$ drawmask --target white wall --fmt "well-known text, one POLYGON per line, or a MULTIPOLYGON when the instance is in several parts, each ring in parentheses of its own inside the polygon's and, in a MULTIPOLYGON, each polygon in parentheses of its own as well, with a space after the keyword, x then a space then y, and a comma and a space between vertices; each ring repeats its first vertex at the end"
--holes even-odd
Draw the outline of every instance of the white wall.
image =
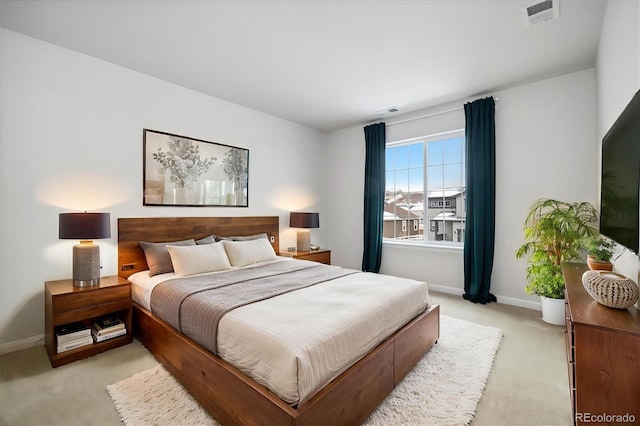
MULTIPOLYGON (((522 226, 529 205, 538 198, 547 197, 571 201, 588 201, 595 204, 597 197, 597 141, 595 79, 594 68, 583 71, 495 92, 492 96, 500 98, 496 108, 496 235, 492 290, 500 302, 538 308, 538 298, 526 294, 525 260, 516 260, 514 254, 523 241, 522 226)), ((331 208, 329 239, 335 264, 360 268, 362 250, 362 194, 364 158, 364 136, 362 128, 358 127, 330 134, 328 159, 333 168, 329 180, 329 204, 331 208)), ((462 251, 453 249, 409 248, 384 244, 381 272, 425 280, 435 289, 460 294, 464 292, 462 251)), ((388 126, 387 140, 422 136, 443 130, 447 127, 464 128, 464 112, 459 110, 403 125, 388 126)), ((389 122, 398 121, 410 116, 418 116, 462 106, 466 99, 459 102, 391 118, 389 122)))
MULTIPOLYGON (((601 140, 636 92, 640 89, 640 3, 635 1, 610 0, 607 7, 602 29, 597 58, 598 129, 599 139, 598 157, 600 162, 601 150, 601 140)), ((640 282, 640 270, 639 257, 629 252, 625 252, 615 263, 615 269, 619 272, 640 282)))
MULTIPOLYGON (((39 339, 44 331, 43 283, 47 280, 69 278, 71 274, 71 252, 74 241, 57 240, 59 212, 90 210, 111 212, 112 239, 95 241, 100 245, 104 276, 116 274, 117 217, 174 216, 215 216, 280 215, 281 246, 295 245, 295 232, 288 228, 288 211, 307 209, 320 212, 321 221, 327 215, 325 134, 296 124, 190 90, 87 56, 5 30, 0 28, 0 268, 0 352, 39 339), (187 208, 142 206, 142 128, 149 128, 250 149, 249 208, 187 208)), ((312 231, 313 242, 321 246, 327 246, 326 227, 312 231)))

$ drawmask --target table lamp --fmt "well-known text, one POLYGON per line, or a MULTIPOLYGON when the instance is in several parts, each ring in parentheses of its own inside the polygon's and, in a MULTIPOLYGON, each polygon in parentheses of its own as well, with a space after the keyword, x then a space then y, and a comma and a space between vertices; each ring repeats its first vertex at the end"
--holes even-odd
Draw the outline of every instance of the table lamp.
POLYGON ((79 287, 85 287, 99 284, 100 278, 100 251, 98 245, 93 244, 93 239, 111 238, 110 225, 110 217, 109 213, 59 213, 59 239, 74 239, 81 240, 79 244, 73 247, 73 285, 79 287))
POLYGON ((319 213, 295 212, 290 212, 290 227, 295 228, 303 228, 297 231, 297 251, 310 251, 310 232, 309 228, 319 228, 319 213))

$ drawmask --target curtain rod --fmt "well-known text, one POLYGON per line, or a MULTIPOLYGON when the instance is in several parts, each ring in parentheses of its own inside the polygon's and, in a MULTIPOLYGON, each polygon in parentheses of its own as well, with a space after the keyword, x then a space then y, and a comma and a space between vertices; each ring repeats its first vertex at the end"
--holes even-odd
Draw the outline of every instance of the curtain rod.
MULTIPOLYGON (((450 109, 432 113, 415 117, 409 118, 402 120, 397 121, 388 123, 386 123, 386 126, 392 126, 398 124, 404 123, 417 120, 439 115, 460 110, 461 110, 465 107, 462 106, 450 109)), ((499 102, 499 98, 494 98, 494 102, 499 102)))

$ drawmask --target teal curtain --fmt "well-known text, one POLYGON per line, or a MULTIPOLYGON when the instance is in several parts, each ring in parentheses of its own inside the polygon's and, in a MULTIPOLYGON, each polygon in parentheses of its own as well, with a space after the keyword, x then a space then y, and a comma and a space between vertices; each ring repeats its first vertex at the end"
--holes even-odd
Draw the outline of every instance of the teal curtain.
POLYGON ((380 269, 382 249, 384 204, 385 182, 385 158, 386 130, 385 123, 377 123, 364 127, 366 147, 364 195, 364 247, 362 265, 362 270, 366 272, 373 272, 378 273, 380 269))
POLYGON ((473 302, 485 304, 497 300, 490 292, 490 288, 494 254, 495 228, 495 101, 490 97, 465 104, 466 162, 466 220, 464 244, 464 298, 473 302))

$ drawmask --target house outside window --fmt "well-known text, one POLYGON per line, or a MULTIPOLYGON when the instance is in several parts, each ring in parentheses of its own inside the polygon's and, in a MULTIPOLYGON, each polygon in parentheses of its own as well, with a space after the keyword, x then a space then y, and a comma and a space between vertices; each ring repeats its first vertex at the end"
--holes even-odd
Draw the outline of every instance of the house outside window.
POLYGON ((443 207, 451 208, 452 206, 452 201, 450 200, 434 199, 430 199, 430 207, 434 208, 443 207))
POLYGON ((462 245, 464 240, 465 217, 466 213, 465 162, 465 142, 463 129, 452 132, 403 141, 386 143, 386 179, 383 235, 386 241, 443 245, 462 245), (411 226, 407 226, 408 220, 411 226))

